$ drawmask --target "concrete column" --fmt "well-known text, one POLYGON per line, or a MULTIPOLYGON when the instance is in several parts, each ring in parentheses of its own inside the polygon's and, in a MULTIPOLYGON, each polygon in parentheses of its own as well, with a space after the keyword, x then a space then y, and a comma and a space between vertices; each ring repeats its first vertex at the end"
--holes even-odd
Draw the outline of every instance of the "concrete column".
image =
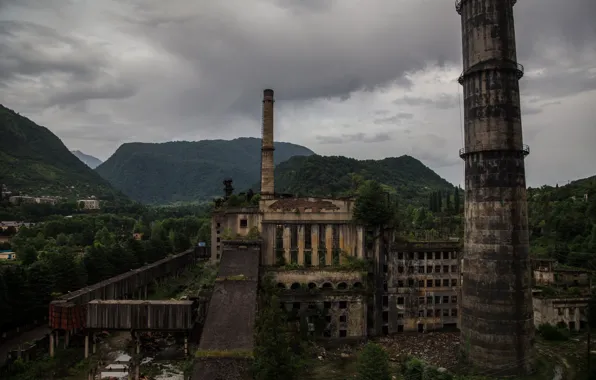
POLYGON ((188 356, 188 336, 185 336, 184 339, 184 350, 185 356, 188 356))
POLYGON ((55 336, 53 330, 49 335, 49 351, 50 357, 54 357, 55 349, 55 336))
POLYGON ((64 348, 66 349, 69 345, 70 335, 70 331, 68 330, 65 331, 64 342, 64 348))
POLYGON ((94 333, 92 333, 92 352, 94 355, 97 351, 96 334, 94 333))
POLYGON ((144 292, 143 299, 145 299, 145 301, 148 297, 148 285, 145 285, 144 288, 144 292))
POLYGON ((88 332, 85 336, 84 345, 84 357, 87 358, 89 357, 89 335, 88 332))
POLYGON ((365 240, 364 227, 359 225, 357 226, 356 227, 356 233, 357 235, 356 240, 355 255, 359 258, 364 258, 365 246, 365 240))
POLYGON ((332 256, 333 248, 333 225, 331 224, 327 224, 325 230, 325 235, 326 255, 326 259, 325 261, 328 266, 333 264, 333 254, 332 256))
POLYGON ((140 354, 140 340, 139 333, 137 332, 135 332, 135 336, 136 350, 136 354, 140 354))
MULTIPOLYGON (((340 224, 342 225, 338 225, 339 239, 339 247, 340 251, 347 253, 348 255, 352 255, 349 249, 349 243, 346 243, 346 240, 349 240, 350 233, 349 229, 350 225, 344 224, 340 224)), ((340 264, 344 264, 344 259, 342 254, 340 252, 340 264)))
POLYGON ((303 225, 299 225, 298 228, 298 265, 304 266, 305 262, 304 252, 305 242, 305 226, 303 225))
POLYGON ((319 257, 318 253, 319 245, 319 225, 315 224, 311 224, 311 233, 312 261, 312 265, 314 266, 318 266, 319 264, 319 257))
POLYGON ((291 230, 289 225, 284 225, 283 236, 283 241, 284 255, 286 263, 287 264, 291 263, 291 230))

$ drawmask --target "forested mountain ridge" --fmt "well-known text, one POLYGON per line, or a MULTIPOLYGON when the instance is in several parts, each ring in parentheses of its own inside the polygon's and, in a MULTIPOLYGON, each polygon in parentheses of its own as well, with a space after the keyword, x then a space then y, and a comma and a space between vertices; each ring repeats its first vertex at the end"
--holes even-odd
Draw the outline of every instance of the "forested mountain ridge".
POLYGON ((529 223, 532 253, 536 255, 549 255, 563 263, 575 266, 589 267, 596 270, 596 175, 588 178, 574 181, 564 186, 543 186, 539 188, 528 188, 529 223))
POLYGON ((98 166, 101 165, 102 161, 95 157, 84 153, 79 150, 75 150, 70 152, 72 153, 84 163, 91 168, 94 169, 98 166))
MULTIPOLYGON (((261 138, 240 138, 232 140, 205 140, 193 142, 183 141, 160 143, 125 143, 105 162, 95 169, 100 175, 133 199, 147 204, 163 204, 175 202, 210 200, 214 197, 221 195, 223 187, 222 181, 228 177, 233 179, 235 188, 239 191, 246 190, 260 178, 261 146, 261 138)), ((299 145, 283 142, 275 142, 275 163, 284 161, 294 156, 306 156, 314 154, 311 150, 299 145)))
POLYGON ((10 190, 33 195, 58 195, 70 198, 88 197, 94 195, 100 198, 110 199, 121 196, 108 183, 71 153, 58 137, 48 129, 37 124, 12 110, 0 105, 0 183, 7 185, 10 190))
POLYGON ((437 190, 452 190, 454 186, 441 177, 431 169, 418 160, 408 155, 387 158, 380 160, 361 160, 340 156, 327 156, 313 155, 306 157, 294 157, 278 165, 275 170, 275 186, 277 192, 307 196, 334 197, 354 195, 361 180, 373 180, 384 185, 388 192, 393 193, 401 200, 409 204, 420 205, 427 205, 429 194, 437 190))

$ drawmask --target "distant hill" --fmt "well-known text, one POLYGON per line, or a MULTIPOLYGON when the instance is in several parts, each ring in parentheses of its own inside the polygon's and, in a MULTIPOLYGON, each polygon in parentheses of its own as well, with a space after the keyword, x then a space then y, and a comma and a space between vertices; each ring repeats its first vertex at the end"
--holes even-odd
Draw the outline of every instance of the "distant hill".
MULTIPOLYGON (((95 169, 101 176, 133 199, 143 203, 154 204, 206 200, 222 195, 223 191, 222 181, 227 177, 233 178, 233 187, 238 191, 244 191, 260 179, 261 140, 257 138, 240 138, 232 140, 206 140, 194 142, 140 143, 125 143, 105 162, 95 169)), ((294 144, 282 142, 275 142, 275 162, 280 163, 294 156, 306 156, 314 154, 310 149, 294 144)))
POLYGON ((24 194, 35 195, 59 195, 71 198, 87 197, 93 195, 99 198, 108 199, 121 196, 109 184, 96 173, 73 155, 56 135, 46 128, 38 125, 29 119, 5 107, 0 104, 0 183, 6 184, 11 191, 18 191, 24 194))
POLYGON ((80 160, 92 169, 94 169, 98 166, 102 164, 102 161, 95 157, 84 153, 79 150, 75 150, 70 152, 73 154, 80 160))
POLYGON ((428 196, 433 191, 447 189, 453 189, 453 185, 448 182, 418 160, 407 155, 379 160, 360 160, 339 156, 326 156, 312 155, 308 157, 294 157, 278 165, 275 170, 275 182, 276 192, 315 196, 344 196, 354 194, 359 180, 375 180, 395 190, 398 198, 411 204, 428 205, 428 196))

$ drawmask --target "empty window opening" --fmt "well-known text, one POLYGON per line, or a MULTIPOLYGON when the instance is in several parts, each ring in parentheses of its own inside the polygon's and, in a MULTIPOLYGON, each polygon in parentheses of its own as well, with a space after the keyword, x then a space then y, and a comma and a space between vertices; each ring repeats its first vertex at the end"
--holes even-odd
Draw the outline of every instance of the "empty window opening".
POLYGON ((422 333, 423 331, 424 333, 424 324, 418 324, 418 332, 422 333))
POLYGON ((299 310, 300 308, 300 302, 294 302, 293 305, 292 309, 293 308, 295 310, 299 310))
POLYGON ((331 323, 332 318, 330 317, 332 316, 328 315, 325 317, 325 321, 328 323, 331 323))
POLYGON ((323 336, 329 338, 331 337, 331 330, 327 329, 325 329, 323 333, 323 336))
POLYGON ((342 290, 348 289, 347 288, 347 284, 344 282, 342 282, 337 285, 337 289, 342 290))
POLYGON ((344 323, 347 322, 347 316, 345 315, 343 315, 339 317, 339 321, 340 323, 344 323))
POLYGON ((324 302, 324 309, 330 309, 331 307, 331 302, 324 302))
POLYGON ((295 290, 300 289, 300 287, 301 287, 299 283, 293 283, 290 288, 290 289, 295 290))
POLYGON ((277 287, 281 289, 285 289, 286 287, 287 286, 283 283, 279 283, 278 282, 277 287))
POLYGON ((327 282, 325 282, 322 287, 324 289, 333 289, 333 285, 331 283, 327 282))
POLYGON ((402 305, 404 304, 404 297, 398 297, 397 300, 397 304, 402 305))
POLYGON ((388 311, 385 311, 382 313, 383 323, 387 323, 389 319, 389 315, 388 311))
POLYGON ((426 286, 428 287, 432 287, 433 285, 433 280, 427 280, 426 283, 427 283, 426 286))
POLYGON ((241 219, 240 222, 240 228, 247 228, 248 226, 248 220, 246 219, 241 219))
POLYGON ((383 295, 382 300, 383 307, 388 307, 388 296, 384 296, 383 295))
POLYGON ((311 283, 308 284, 308 288, 310 289, 314 289, 318 287, 317 286, 316 284, 311 282, 311 283))
POLYGON ((387 281, 384 281, 383 284, 383 289, 384 291, 388 291, 388 285, 387 281))
POLYGON ((389 333, 389 331, 388 326, 383 326, 382 329, 382 334, 384 335, 388 335, 389 333))
POLYGON ((404 325, 399 324, 398 326, 398 330, 396 331, 400 332, 403 332, 404 330, 404 325))
POLYGON ((363 284, 361 282, 357 282, 353 284, 353 288, 356 289, 361 289, 363 288, 363 284))
POLYGON ((304 248, 307 249, 311 249, 312 247, 312 226, 309 224, 308 224, 304 226, 304 248))
POLYGON ((339 304, 339 309, 346 309, 347 307, 347 301, 340 301, 339 304))
POLYGON ((451 315, 452 317, 456 317, 457 315, 457 309, 452 309, 451 311, 451 315))
POLYGON ((340 330, 339 331, 339 337, 347 337, 347 330, 342 330, 344 329, 340 330))

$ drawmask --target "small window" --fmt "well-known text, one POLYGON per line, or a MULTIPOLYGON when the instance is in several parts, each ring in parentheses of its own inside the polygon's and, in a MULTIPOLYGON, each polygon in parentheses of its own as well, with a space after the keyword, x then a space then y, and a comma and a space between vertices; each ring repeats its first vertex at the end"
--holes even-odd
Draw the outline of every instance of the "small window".
POLYGON ((248 227, 248 223, 247 219, 241 219, 240 222, 240 228, 246 228, 248 227))
POLYGON ((340 323, 344 323, 347 322, 347 316, 343 315, 339 317, 339 319, 340 323))
POLYGON ((339 304, 339 308, 342 309, 346 309, 347 307, 347 301, 340 301, 339 304))
POLYGON ((346 337, 347 335, 347 330, 339 330, 339 337, 346 337))

